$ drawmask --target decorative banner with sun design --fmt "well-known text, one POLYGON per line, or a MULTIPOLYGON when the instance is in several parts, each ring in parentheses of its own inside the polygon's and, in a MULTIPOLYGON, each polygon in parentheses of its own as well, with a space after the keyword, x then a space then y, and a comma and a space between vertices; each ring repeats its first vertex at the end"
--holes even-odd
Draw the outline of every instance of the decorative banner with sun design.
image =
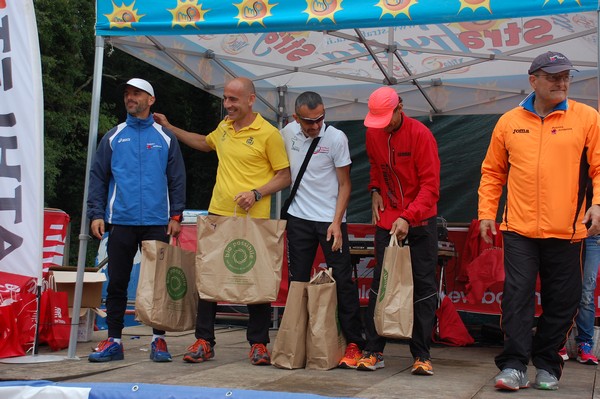
POLYGON ((381 8, 382 11, 381 16, 382 17, 387 14, 391 14, 394 18, 400 14, 404 14, 408 19, 412 19, 409 13, 409 8, 417 4, 417 0, 379 0, 376 6, 381 8))
POLYGON ((251 25, 255 22, 261 24, 264 28, 264 19, 267 17, 272 16, 271 10, 276 4, 273 5, 269 4, 269 0, 244 0, 240 3, 234 5, 238 8, 239 14, 235 17, 239 20, 238 25, 245 22, 251 25))
POLYGON ((233 33, 237 34, 271 32, 389 27, 391 19, 396 27, 404 26, 468 22, 538 16, 597 11, 597 0, 232 0, 164 0, 158 1, 136 0, 97 0, 96 34, 102 36, 136 35, 140 34, 155 35, 194 34, 201 28, 203 35, 233 33), (197 29, 185 29, 190 26, 197 29))
MULTIPOLYGON (((565 1, 570 1, 568 0, 545 0, 544 5, 544 6, 548 3, 555 1, 562 5, 565 1)), ((579 5, 581 6, 581 4, 580 0, 569 0, 575 2, 579 5)))
POLYGON ((480 8, 484 8, 486 10, 491 14, 492 14, 490 3, 491 0, 459 0, 461 6, 459 10, 459 14, 463 9, 469 9, 473 11, 474 12, 480 8))
POLYGON ((209 10, 202 10, 202 4, 198 4, 198 0, 177 0, 177 4, 175 8, 167 10, 173 15, 172 25, 173 27, 178 25, 184 28, 188 26, 195 27, 198 22, 204 21, 204 16, 209 10))
POLYGON ((315 18, 321 23, 325 18, 329 18, 335 24, 334 14, 337 12, 342 10, 341 4, 344 0, 306 0, 307 8, 303 11, 309 15, 309 19, 308 17, 307 22, 314 18, 315 18))
POLYGON ((132 23, 139 22, 144 15, 139 15, 135 9, 134 11, 134 7, 135 1, 129 6, 125 6, 123 2, 119 8, 113 1, 112 3, 113 9, 112 13, 108 14, 103 14, 108 18, 111 28, 132 28, 132 23))

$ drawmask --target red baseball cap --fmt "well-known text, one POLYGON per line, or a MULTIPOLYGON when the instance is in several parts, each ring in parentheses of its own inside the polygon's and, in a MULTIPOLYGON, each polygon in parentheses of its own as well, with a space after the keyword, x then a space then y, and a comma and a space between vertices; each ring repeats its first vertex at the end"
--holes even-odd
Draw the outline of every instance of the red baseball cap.
POLYGON ((364 123, 365 126, 375 128, 384 128, 390 123, 393 113, 398 105, 399 103, 399 97, 395 90, 389 86, 385 86, 374 91, 369 97, 368 104, 369 111, 365 118, 364 123))

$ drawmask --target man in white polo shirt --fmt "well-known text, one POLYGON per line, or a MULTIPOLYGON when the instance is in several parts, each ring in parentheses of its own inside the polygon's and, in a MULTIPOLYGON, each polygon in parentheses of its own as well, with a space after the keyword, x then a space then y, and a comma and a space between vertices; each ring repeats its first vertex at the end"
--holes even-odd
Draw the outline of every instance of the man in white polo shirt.
POLYGON ((309 282, 313 262, 319 244, 321 246, 328 267, 332 269, 337 288, 338 315, 342 331, 348 343, 345 355, 338 364, 341 368, 355 368, 365 343, 361 333, 360 307, 357 288, 352 279, 352 270, 346 222, 346 211, 349 201, 351 189, 350 170, 351 162, 347 137, 342 131, 324 124, 325 110, 321 96, 313 91, 300 94, 295 103, 294 121, 283 128, 282 132, 290 164, 293 185, 310 146, 315 138, 320 137, 288 210, 287 235, 289 277, 290 281, 309 282))

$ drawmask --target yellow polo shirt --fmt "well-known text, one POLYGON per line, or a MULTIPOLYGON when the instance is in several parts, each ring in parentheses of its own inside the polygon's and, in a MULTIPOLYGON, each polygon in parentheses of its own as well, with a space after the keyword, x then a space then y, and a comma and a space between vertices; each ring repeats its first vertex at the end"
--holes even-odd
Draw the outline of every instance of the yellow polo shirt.
MULTIPOLYGON (((236 132, 233 127, 233 121, 227 120, 221 122, 215 130, 206 136, 206 143, 216 151, 219 162, 216 179, 209 208, 209 212, 219 215, 227 216, 238 215, 247 215, 241 207, 237 207, 233 197, 241 192, 248 191, 262 186, 272 179, 276 171, 289 167, 289 163, 282 137, 279 131, 256 112, 256 117, 252 124, 236 132)), ((270 218, 271 195, 266 195, 259 201, 249 211, 251 217, 260 218, 270 218)))

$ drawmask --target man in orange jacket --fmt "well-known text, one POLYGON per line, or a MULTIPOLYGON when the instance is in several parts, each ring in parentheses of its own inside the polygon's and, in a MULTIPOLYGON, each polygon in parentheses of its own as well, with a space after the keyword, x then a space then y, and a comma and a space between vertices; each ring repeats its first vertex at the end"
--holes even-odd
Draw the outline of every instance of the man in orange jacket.
POLYGON ((479 204, 480 236, 487 242, 492 241, 488 234, 497 234, 494 223, 503 186, 507 185, 507 199, 500 228, 503 232, 505 277, 501 321, 504 337, 504 349, 495 359, 500 372, 495 379, 495 387, 504 390, 515 390, 528 387, 527 367, 530 357, 537 370, 534 387, 546 390, 557 389, 562 370, 563 361, 558 352, 565 343, 568 332, 573 322, 581 295, 581 269, 582 241, 586 236, 600 233, 600 149, 598 145, 600 119, 597 110, 567 98, 573 65, 562 53, 545 52, 534 59, 529 70, 529 82, 533 90, 519 105, 502 116, 493 131, 489 147, 481 168, 482 174, 479 190, 479 204), (535 309, 535 283, 539 273, 541 284, 541 304, 544 312, 539 317, 535 334, 531 340, 535 309), (592 177, 594 192, 592 206, 586 211, 584 203, 587 176, 592 177))

